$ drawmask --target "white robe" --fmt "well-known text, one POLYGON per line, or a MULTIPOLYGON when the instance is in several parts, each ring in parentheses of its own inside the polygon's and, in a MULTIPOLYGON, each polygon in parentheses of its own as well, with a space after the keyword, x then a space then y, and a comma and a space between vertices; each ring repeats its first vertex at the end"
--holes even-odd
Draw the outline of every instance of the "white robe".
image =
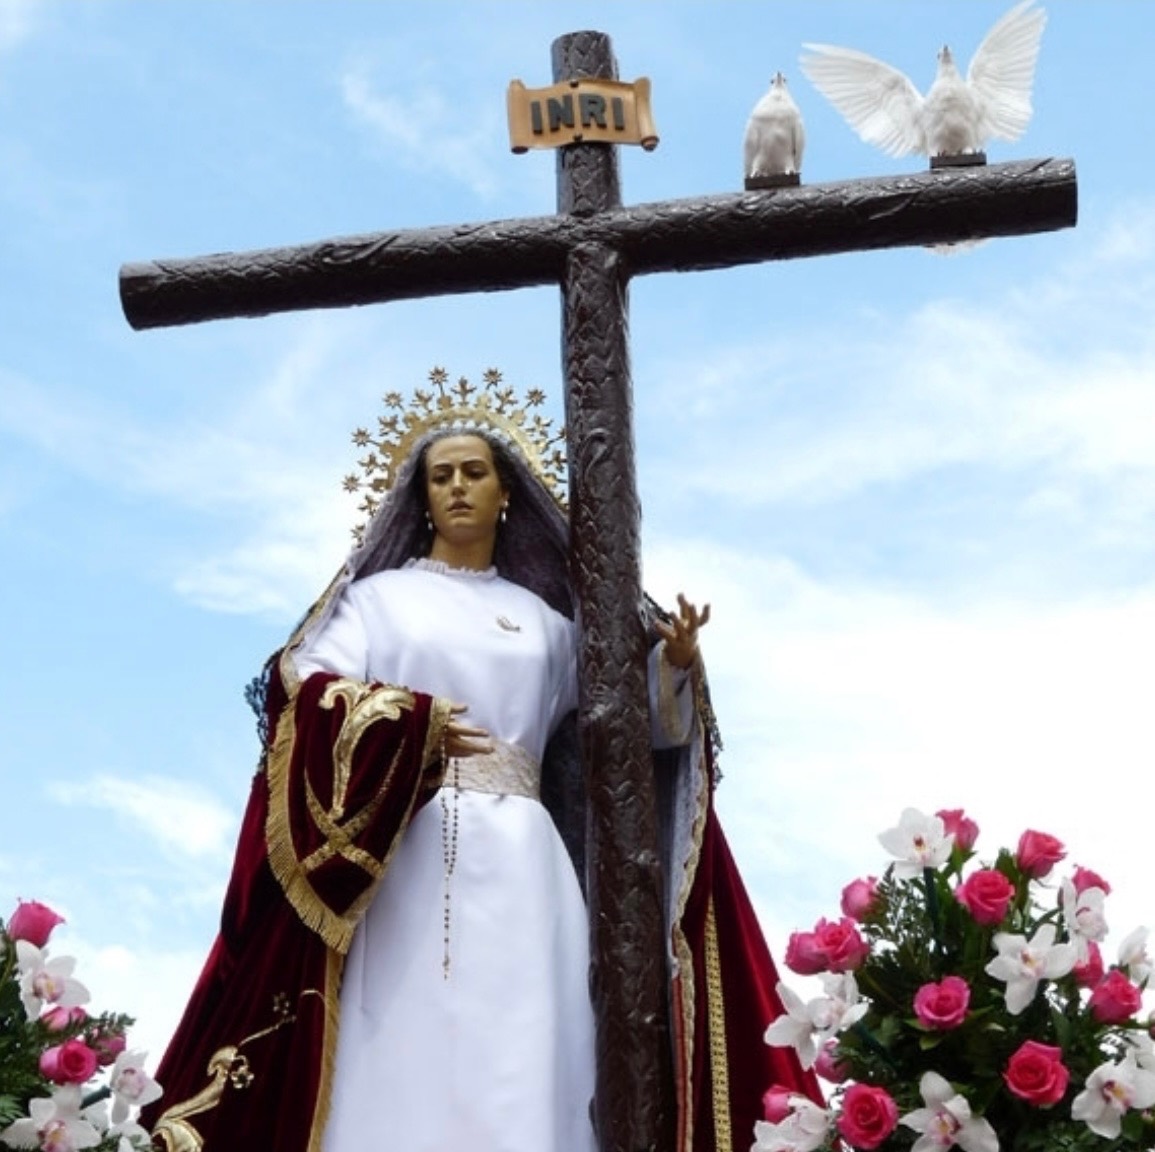
MULTIPOLYGON (((594 1030, 588 987, 589 944, 586 909, 572 863, 546 810, 534 798, 443 788, 414 818, 357 933, 346 962, 341 994, 341 1020, 325 1152, 595 1152, 590 1118, 594 1079, 594 1030), (455 850, 445 931, 447 856, 455 850)), ((553 728, 577 704, 574 625, 524 588, 496 576, 419 563, 358 580, 346 590, 332 617, 294 656, 302 677, 318 670, 401 685, 470 706, 463 722, 486 729, 495 740, 521 746, 538 765, 553 728)))

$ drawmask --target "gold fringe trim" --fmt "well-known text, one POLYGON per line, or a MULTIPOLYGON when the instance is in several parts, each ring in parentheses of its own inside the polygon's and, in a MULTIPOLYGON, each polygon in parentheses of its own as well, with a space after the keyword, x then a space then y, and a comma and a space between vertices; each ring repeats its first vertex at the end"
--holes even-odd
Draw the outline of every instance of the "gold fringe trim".
POLYGON ((699 763, 695 813, 691 833, 691 849, 683 863, 671 932, 671 946, 678 965, 678 983, 685 1076, 683 1084, 684 1095, 679 1108, 682 1137, 680 1152, 692 1152, 694 1132, 693 1110, 689 1092, 694 1056, 694 1029, 696 993, 692 950, 680 926, 692 888, 692 880, 699 866, 710 797, 709 777, 703 766, 706 754, 699 712, 695 709, 699 763))
POLYGON ((722 977, 713 899, 707 903, 705 934, 705 954, 709 1043, 713 1110, 715 1131, 715 1152, 729 1152, 733 1150, 725 1018, 722 977))
POLYGON ((333 950, 328 950, 326 961, 324 1002, 325 1010, 320 1071, 317 1097, 306 1152, 322 1152, 322 1143, 331 1107, 333 1079, 340 1022, 340 988, 345 958, 333 950))

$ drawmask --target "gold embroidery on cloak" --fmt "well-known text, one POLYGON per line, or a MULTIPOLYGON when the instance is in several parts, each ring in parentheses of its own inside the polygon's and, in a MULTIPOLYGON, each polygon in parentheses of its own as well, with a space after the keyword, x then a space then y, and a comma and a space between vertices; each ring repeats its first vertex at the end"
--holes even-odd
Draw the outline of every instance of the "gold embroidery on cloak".
MULTIPOLYGON (((228 1087, 244 1091, 256 1078, 247 1056, 241 1053, 242 1048, 296 1021, 297 1017, 291 1010, 288 995, 279 992, 273 998, 273 1011, 278 1018, 272 1025, 248 1036, 235 1045, 223 1046, 211 1055, 206 1071, 210 1078, 209 1083, 199 1092, 185 1101, 172 1105, 161 1114, 150 1135, 162 1141, 166 1152, 201 1152, 204 1146, 204 1137, 190 1121, 191 1117, 207 1113, 218 1106, 228 1087)), ((308 989, 301 993, 301 997, 321 994, 315 989, 308 989)))
MULTIPOLYGON (((414 785, 399 825, 399 834, 382 862, 349 843, 348 827, 368 824, 364 810, 353 815, 343 827, 335 822, 332 809, 325 815, 314 794, 309 809, 315 820, 320 812, 319 828, 337 842, 321 847, 303 861, 298 859, 292 836, 289 795, 289 772, 295 740, 296 705, 298 697, 294 696, 282 712, 266 769, 269 785, 269 811, 266 828, 269 864, 289 902, 307 928, 317 933, 328 946, 344 954, 349 948, 357 921, 368 905, 415 804, 419 788, 414 785), (337 852, 364 868, 374 881, 341 915, 333 911, 315 894, 308 873, 337 852)), ((334 745, 349 765, 358 742, 373 721, 383 718, 394 719, 415 704, 413 694, 404 689, 343 679, 332 682, 333 697, 360 701, 356 707, 347 711, 334 745), (383 697, 378 705, 372 697, 383 697)), ((405 748, 401 745, 369 807, 379 803, 392 780, 396 766, 405 748)), ((440 730, 448 720, 448 703, 430 709, 430 725, 440 730)), ((345 768, 345 787, 351 770, 345 768)))

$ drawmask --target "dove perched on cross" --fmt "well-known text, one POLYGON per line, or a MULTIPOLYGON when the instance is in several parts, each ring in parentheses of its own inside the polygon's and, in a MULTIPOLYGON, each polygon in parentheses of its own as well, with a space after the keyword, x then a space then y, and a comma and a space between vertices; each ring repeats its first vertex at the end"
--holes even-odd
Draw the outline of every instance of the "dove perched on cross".
POLYGON ((921 154, 935 158, 972 156, 979 161, 988 139, 1017 140, 1025 130, 1032 114, 1031 91, 1046 13, 1031 0, 1023 0, 997 21, 978 46, 963 78, 947 45, 939 51, 937 76, 924 97, 907 76, 893 66, 856 50, 821 44, 807 44, 800 62, 803 73, 846 119, 863 140, 894 156, 921 154))
POLYGON ((744 144, 744 166, 746 179, 796 175, 800 173, 804 144, 804 129, 801 114, 788 89, 785 77, 780 70, 773 78, 769 90, 756 104, 747 123, 744 144))

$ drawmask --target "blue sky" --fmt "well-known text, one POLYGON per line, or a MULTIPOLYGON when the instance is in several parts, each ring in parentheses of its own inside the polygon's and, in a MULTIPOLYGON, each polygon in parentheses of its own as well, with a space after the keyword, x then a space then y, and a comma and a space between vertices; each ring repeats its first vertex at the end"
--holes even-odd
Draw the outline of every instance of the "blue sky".
MULTIPOLYGON (((158 1055, 209 944, 257 748, 242 688, 339 565, 356 515, 339 482, 355 457, 348 433, 373 418, 385 389, 411 389, 435 363, 472 377, 495 364, 517 385, 546 387, 560 412, 557 291, 544 289, 133 333, 120 313, 116 273, 123 262, 302 243, 338 235, 550 213, 555 201, 553 156, 510 154, 504 120, 507 83, 549 84, 551 40, 583 26, 611 34, 624 79, 650 76, 660 147, 621 155, 626 203, 739 190, 744 121, 776 69, 786 73, 807 125, 806 182, 921 170, 863 145, 797 70, 803 42, 830 42, 881 55, 925 88, 944 39, 964 61, 1007 5, 980 0, 793 0, 607 3, 491 2, 0 0, 0 537, 5 575, 6 658, 0 684, 0 764, 6 822, 0 846, 0 906, 38 897, 69 916, 58 946, 75 954, 99 1006, 137 1014, 139 1041, 158 1055)), ((850 255, 633 282, 631 324, 646 585, 663 600, 681 589, 715 609, 703 642, 726 747, 719 807, 773 944, 835 910, 841 885, 886 863, 875 837, 906 808, 966 807, 989 854, 1030 826, 1051 832, 1112 882, 1112 941, 1155 919, 1149 882, 1155 625, 1155 190, 1143 123, 1152 102, 1152 8, 1138 0, 1049 0, 1031 124, 1022 141, 990 145, 990 160, 1058 156, 1077 161, 1081 216, 1075 230, 997 241, 947 259, 919 250, 850 255)))

